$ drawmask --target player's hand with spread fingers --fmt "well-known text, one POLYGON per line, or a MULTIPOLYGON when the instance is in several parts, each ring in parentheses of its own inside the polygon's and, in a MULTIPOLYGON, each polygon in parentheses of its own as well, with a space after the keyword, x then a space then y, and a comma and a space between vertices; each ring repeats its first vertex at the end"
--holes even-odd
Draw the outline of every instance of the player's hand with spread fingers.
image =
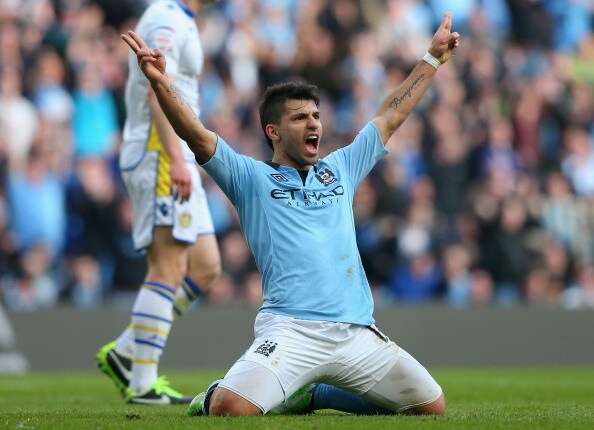
POLYGON ((166 58, 160 50, 156 49, 150 49, 141 37, 139 37, 134 31, 130 30, 125 34, 121 35, 122 39, 126 42, 136 55, 138 64, 140 68, 147 78, 151 83, 155 82, 165 76, 166 62, 166 58))
POLYGON ((447 11, 444 15, 442 22, 434 35, 430 46, 427 52, 434 57, 442 64, 449 60, 454 50, 459 44, 460 34, 456 32, 451 32, 452 26, 452 22, 451 13, 447 11))

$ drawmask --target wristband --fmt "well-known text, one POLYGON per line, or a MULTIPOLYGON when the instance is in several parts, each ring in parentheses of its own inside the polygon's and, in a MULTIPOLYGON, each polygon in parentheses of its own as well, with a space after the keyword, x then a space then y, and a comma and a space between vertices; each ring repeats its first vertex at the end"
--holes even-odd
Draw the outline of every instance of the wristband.
POLYGON ((428 52, 422 57, 422 61, 423 60, 432 66, 436 69, 438 69, 442 64, 440 61, 428 52))

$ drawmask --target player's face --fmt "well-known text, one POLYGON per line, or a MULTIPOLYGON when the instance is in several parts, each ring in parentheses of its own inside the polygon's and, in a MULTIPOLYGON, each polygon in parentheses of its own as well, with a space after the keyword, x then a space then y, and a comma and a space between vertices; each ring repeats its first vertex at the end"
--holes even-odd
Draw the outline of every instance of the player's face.
POLYGON ((308 168, 316 163, 319 157, 319 147, 322 134, 322 125, 320 121, 320 113, 314 102, 310 100, 290 100, 286 102, 286 109, 281 118, 280 124, 277 129, 278 137, 278 141, 275 147, 274 162, 303 170, 308 168))

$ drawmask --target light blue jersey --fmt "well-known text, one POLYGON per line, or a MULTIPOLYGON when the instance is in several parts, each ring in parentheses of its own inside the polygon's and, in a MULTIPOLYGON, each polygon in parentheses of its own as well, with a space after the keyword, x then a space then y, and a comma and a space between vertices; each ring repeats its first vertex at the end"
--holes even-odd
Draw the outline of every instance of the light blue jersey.
POLYGON ((373 300, 357 247, 352 204, 356 188, 371 169, 387 153, 375 124, 369 123, 357 136, 352 144, 321 159, 309 170, 304 186, 298 171, 292 167, 271 165, 237 153, 219 137, 215 154, 203 167, 227 195, 237 211, 241 227, 262 275, 263 301, 261 311, 304 319, 369 325, 373 323, 373 300))

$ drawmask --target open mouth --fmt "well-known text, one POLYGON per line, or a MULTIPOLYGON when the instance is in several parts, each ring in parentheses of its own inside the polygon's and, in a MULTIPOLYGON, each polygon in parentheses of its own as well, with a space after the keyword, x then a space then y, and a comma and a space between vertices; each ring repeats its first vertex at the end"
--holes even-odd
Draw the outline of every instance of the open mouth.
POLYGON ((305 146, 307 150, 310 154, 317 154, 318 150, 319 142, 319 136, 315 135, 311 135, 309 136, 308 136, 305 142, 305 146))

